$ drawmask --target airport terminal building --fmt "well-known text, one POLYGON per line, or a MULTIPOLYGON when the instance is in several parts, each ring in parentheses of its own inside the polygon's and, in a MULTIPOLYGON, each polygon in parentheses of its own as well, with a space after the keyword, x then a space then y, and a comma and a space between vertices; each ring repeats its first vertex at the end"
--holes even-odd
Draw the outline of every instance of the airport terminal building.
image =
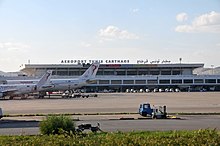
MULTIPOLYGON (((109 90, 113 91, 124 92, 128 89, 138 90, 142 89, 144 90, 149 89, 151 90, 156 88, 165 90, 167 88, 177 88, 183 91, 193 91, 206 90, 208 91, 213 90, 220 91, 220 75, 198 75, 193 73, 193 70, 197 68, 201 68, 205 65, 201 63, 192 64, 184 63, 156 62, 150 63, 140 62, 133 64, 129 63, 129 60, 116 60, 102 61, 98 60, 101 63, 96 76, 97 80, 96 82, 85 87, 84 88, 90 91, 100 91, 109 90)), ((72 78, 77 77, 83 74, 85 70, 89 67, 92 62, 90 60, 89 64, 86 60, 62 60, 60 64, 25 64, 24 68, 20 70, 29 76, 34 77, 41 76, 47 70, 53 70, 53 78, 72 78)))

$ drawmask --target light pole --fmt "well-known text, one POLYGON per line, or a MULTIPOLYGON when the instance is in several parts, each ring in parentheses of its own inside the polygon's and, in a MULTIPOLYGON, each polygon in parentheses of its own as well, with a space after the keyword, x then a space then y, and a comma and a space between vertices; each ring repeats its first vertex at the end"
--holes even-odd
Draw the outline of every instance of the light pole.
POLYGON ((182 75, 182 71, 181 64, 182 58, 179 58, 180 64, 180 75, 182 75))

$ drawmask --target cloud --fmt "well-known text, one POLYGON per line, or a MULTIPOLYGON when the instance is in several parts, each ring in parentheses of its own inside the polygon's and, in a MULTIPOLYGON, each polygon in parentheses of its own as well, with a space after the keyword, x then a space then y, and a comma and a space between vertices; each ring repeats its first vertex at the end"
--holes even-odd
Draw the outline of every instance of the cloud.
POLYGON ((220 13, 218 13, 214 11, 211 12, 206 14, 204 14, 195 18, 190 25, 186 24, 187 25, 180 25, 175 28, 175 31, 178 32, 186 32, 190 33, 194 32, 198 32, 215 33, 220 33, 220 13))
POLYGON ((28 48, 29 48, 31 47, 27 45, 22 43, 8 42, 0 42, 0 49, 4 49, 8 51, 24 51, 28 48))
POLYGON ((177 32, 193 32, 195 28, 191 27, 193 26, 187 25, 180 25, 176 27, 175 30, 177 32))
POLYGON ((99 35, 102 39, 107 40, 115 40, 119 39, 121 40, 125 40, 130 39, 128 40, 135 39, 140 39, 138 38, 140 37, 135 34, 131 33, 126 30, 122 30, 115 26, 110 25, 110 26, 105 27, 107 28, 101 29, 99 31, 99 35))
POLYGON ((134 13, 138 13, 140 10, 137 8, 135 8, 130 10, 132 11, 130 12, 134 13))
POLYGON ((181 13, 177 15, 176 18, 177 21, 180 22, 186 21, 188 18, 187 14, 185 13, 181 13))
POLYGON ((88 48, 92 46, 92 44, 85 42, 81 42, 80 46, 81 45, 83 47, 88 48))
POLYGON ((205 14, 198 17, 194 20, 193 25, 197 26, 201 26, 214 25, 220 25, 220 13, 218 13, 213 11, 208 14, 205 14))

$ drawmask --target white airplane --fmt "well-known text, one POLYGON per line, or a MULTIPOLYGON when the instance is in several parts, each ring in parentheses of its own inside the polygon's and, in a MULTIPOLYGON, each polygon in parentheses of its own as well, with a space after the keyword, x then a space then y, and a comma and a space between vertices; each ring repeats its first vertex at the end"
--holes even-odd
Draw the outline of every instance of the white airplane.
POLYGON ((51 79, 50 83, 45 85, 51 86, 50 88, 46 88, 44 91, 46 92, 51 91, 63 91, 75 89, 82 87, 88 84, 92 83, 96 81, 95 77, 98 70, 100 64, 98 63, 93 63, 80 77, 71 79, 51 79))
MULTIPOLYGON (((98 63, 93 63, 80 77, 71 79, 51 79, 49 83, 45 84, 46 88, 41 90, 42 91, 46 92, 57 91, 63 91, 75 89, 82 87, 86 85, 94 82, 95 81, 96 81, 95 77, 98 70, 100 64, 98 63)), ((35 83, 38 81, 36 80, 7 80, 7 84, 20 83, 18 84, 25 83, 35 83)))
POLYGON ((52 87, 47 85, 50 80, 52 73, 51 69, 50 71, 49 69, 41 78, 36 84, 8 84, 0 85, 0 98, 2 98, 8 95, 11 100, 14 96, 17 96, 22 95, 22 97, 26 96, 24 95, 29 93, 38 92, 52 87))

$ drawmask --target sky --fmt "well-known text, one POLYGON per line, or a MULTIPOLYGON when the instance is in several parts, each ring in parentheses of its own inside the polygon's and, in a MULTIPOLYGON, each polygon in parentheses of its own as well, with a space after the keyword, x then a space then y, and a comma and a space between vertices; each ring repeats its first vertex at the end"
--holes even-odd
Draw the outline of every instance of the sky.
POLYGON ((180 58, 182 58, 182 63, 204 63, 206 67, 216 67, 220 66, 220 0, 122 0, 0 0, 0 70, 6 72, 17 71, 29 62, 32 64, 58 64, 65 59, 93 59, 97 60, 104 59, 129 59, 133 64, 137 60, 141 59, 156 60, 169 60, 173 63, 178 63, 180 58))

